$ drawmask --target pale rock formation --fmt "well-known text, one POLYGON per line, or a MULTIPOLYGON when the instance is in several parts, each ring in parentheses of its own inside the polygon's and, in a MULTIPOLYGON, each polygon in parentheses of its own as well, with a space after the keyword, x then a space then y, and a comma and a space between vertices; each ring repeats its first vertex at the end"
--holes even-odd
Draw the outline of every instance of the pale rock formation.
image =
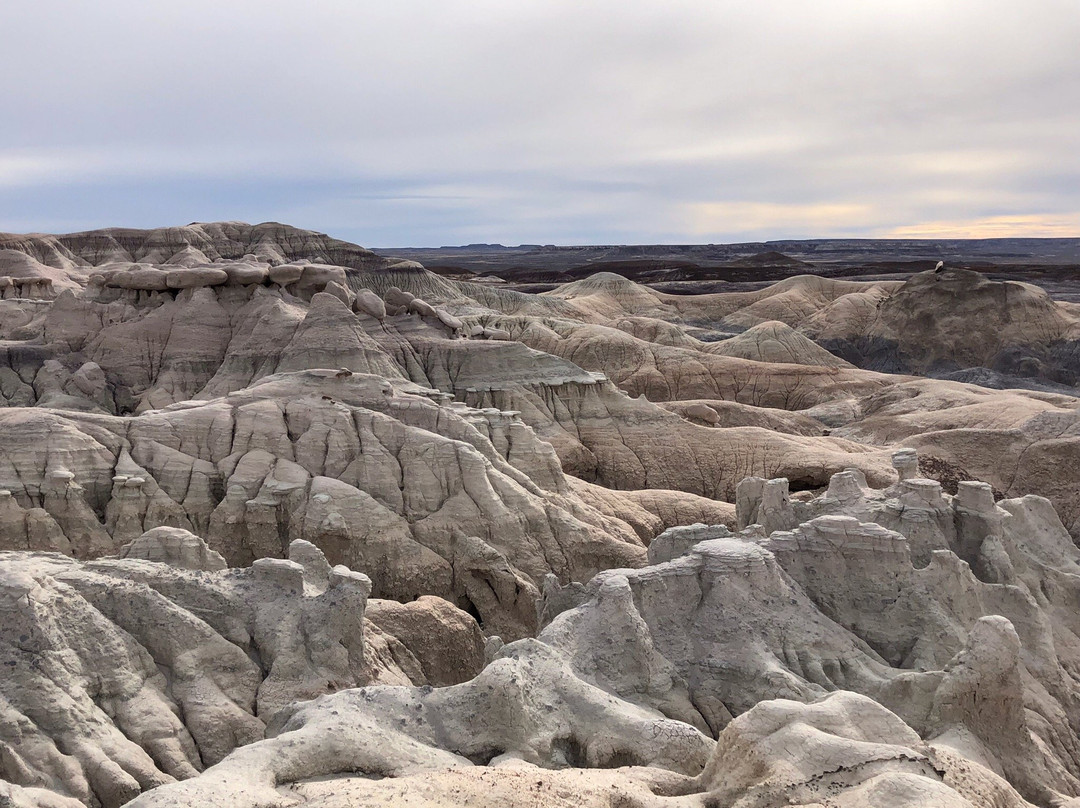
POLYGON ((226 283, 229 279, 228 274, 223 270, 211 267, 203 268, 187 268, 170 270, 166 277, 166 283, 169 289, 185 289, 219 285, 226 283))
POLYGON ((325 286, 323 290, 328 294, 330 294, 337 298, 348 307, 352 307, 354 300, 352 293, 342 284, 331 279, 325 286))
POLYGON ((167 527, 157 527, 147 531, 138 538, 120 548, 118 558, 140 559, 162 563, 183 569, 213 572, 226 569, 227 565, 223 557, 218 553, 210 549, 201 538, 184 529, 167 527))
POLYGON ((496 660, 471 682, 436 690, 394 687, 352 689, 280 713, 266 739, 241 749, 196 779, 151 791, 131 804, 136 808, 225 803, 236 806, 285 805, 274 787, 278 783, 347 772, 398 778, 425 771, 468 768, 500 758, 549 767, 578 766, 649 765, 694 775, 704 767, 714 743, 688 726, 618 700, 575 677, 559 654, 532 639, 505 646, 496 660))
POLYGON ((894 453, 892 458, 893 466, 897 471, 900 481, 908 480, 918 476, 918 461, 917 452, 912 449, 907 450, 901 450, 894 453))
MULTIPOLYGON (((364 623, 370 580, 342 566, 331 568, 314 546, 295 542, 293 560, 263 559, 246 570, 206 569, 219 566, 203 545, 194 552, 191 541, 170 542, 159 529, 132 545, 126 558, 84 564, 50 553, 4 553, 0 565, 0 590, 5 616, 0 645, 5 674, 0 680, 0 777, 28 792, 46 788, 52 795, 40 805, 69 805, 65 797, 87 805, 120 806, 145 789, 195 775, 236 748, 263 738, 266 722, 290 702, 376 681, 411 682, 398 660, 415 666, 415 658, 402 642, 418 641, 417 655, 428 663, 448 656, 469 633, 468 617, 433 599, 397 614, 405 640, 392 635, 396 604, 380 629, 364 623), (166 557, 168 564, 134 557, 139 552, 166 557)), ((460 646, 475 653, 475 638, 460 646)), ((416 683, 427 684, 421 672, 416 683)))
POLYGON ((669 528, 652 540, 648 549, 648 561, 650 565, 664 563, 686 554, 692 548, 700 542, 733 536, 731 532, 724 524, 707 525, 703 523, 689 525, 669 528))
POLYGON ((352 302, 348 299, 346 271, 343 267, 311 264, 304 267, 300 277, 295 283, 295 292, 304 299, 310 299, 312 295, 325 289, 332 283, 344 293, 346 298, 344 301, 347 306, 352 302))
MULTIPOLYGON (((725 528, 681 528, 655 540, 649 568, 601 572, 584 590, 545 586, 541 639, 566 652, 579 675, 630 700, 702 726, 693 716, 685 718, 688 703, 714 733, 761 700, 778 697, 806 701, 837 689, 855 690, 879 701, 946 753, 984 763, 1037 805, 1052 805, 1080 793, 1076 753, 1080 745, 1073 722, 1077 707, 1068 672, 1077 664, 1075 619, 1060 612, 1077 593, 1074 573, 1080 554, 1045 498, 1032 497, 995 504, 988 486, 967 482, 955 499, 942 494, 938 485, 912 477, 882 492, 869 489, 856 471, 835 475, 825 495, 806 501, 790 501, 786 510, 799 524, 767 534, 758 523, 731 539, 725 528)), ((740 525, 750 504, 761 511, 769 482, 758 479, 741 484, 740 525)), ((784 481, 776 480, 773 488, 786 493, 784 481)))
POLYGON ((5 300, 46 300, 54 298, 56 293, 53 287, 53 279, 48 277, 20 277, 0 276, 0 297, 5 300))
POLYGON ((269 269, 265 264, 241 262, 236 262, 217 267, 227 273, 229 284, 238 286, 261 285, 268 279, 269 269))
POLYGON ((423 594, 440 595, 480 615, 491 631, 512 639, 534 631, 536 586, 552 571, 564 581, 585 580, 603 567, 642 563, 645 553, 642 539, 628 524, 597 510, 573 494, 552 451, 513 417, 449 408, 418 394, 415 385, 392 386, 384 377, 321 371, 268 377, 244 392, 205 402, 189 402, 130 420, 111 416, 17 410, 0 411, 0 430, 5 435, 8 467, 0 476, 12 494, 3 519, 12 527, 0 538, 7 549, 52 549, 86 558, 113 552, 152 528, 165 525, 198 533, 232 565, 245 565, 260 557, 283 556, 290 541, 303 538, 321 547, 333 562, 370 572, 377 596, 410 599, 423 594))
POLYGON ((703 350, 709 354, 737 357, 763 362, 840 368, 851 367, 849 363, 835 356, 783 322, 770 321, 755 325, 735 337, 704 346, 703 350))
POLYGON ((354 303, 354 307, 357 313, 365 314, 380 321, 384 320, 387 315, 386 306, 382 299, 369 289, 361 289, 356 293, 356 297, 354 303))
POLYGON ((519 314, 483 319, 484 334, 497 329, 535 349, 567 359, 587 370, 603 373, 630 396, 646 395, 649 400, 659 402, 702 399, 734 401, 759 407, 799 410, 843 397, 871 395, 895 381, 894 377, 835 364, 835 357, 827 366, 785 363, 722 355, 714 347, 723 343, 693 343, 690 347, 650 342, 616 328, 599 323, 548 317, 542 318, 519 314))
POLYGON ((0 804, 12 808, 84 808, 84 804, 76 799, 62 796, 48 789, 32 787, 25 788, 0 780, 0 804))
POLYGON ((714 804, 737 808, 832 805, 841 808, 921 806, 948 808, 973 808, 980 805, 1020 808, 1028 804, 993 772, 970 760, 959 761, 934 751, 897 717, 866 697, 842 691, 810 704, 781 700, 763 702, 735 720, 721 733, 716 751, 699 779, 714 804))
POLYGON ((718 428, 747 427, 758 427, 780 433, 808 436, 820 436, 827 433, 822 421, 804 414, 773 408, 753 406, 733 401, 691 399, 658 403, 665 409, 679 414, 691 422, 718 428))
POLYGON ((26 299, 31 295, 38 299, 47 299, 66 289, 78 290, 82 284, 83 274, 71 268, 50 265, 39 260, 34 253, 25 251, 17 244, 9 247, 0 235, 0 298, 7 299, 21 298, 26 299))
POLYGON ((453 333, 460 332, 464 326, 463 322, 460 318, 456 317, 443 309, 436 309, 435 314, 439 321, 448 329, 453 333))
POLYGON ((869 327, 856 329, 853 322, 844 329, 833 328, 827 341, 815 329, 808 333, 834 351, 851 353, 863 367, 892 365, 898 371, 924 373, 938 369, 987 368, 1012 375, 1075 385, 1078 378, 1074 346, 1080 341, 1080 318, 1065 305, 1055 301, 1043 290, 1027 283, 991 281, 976 271, 946 268, 915 274, 881 300, 869 327))
POLYGON ((418 298, 414 298, 408 302, 406 307, 408 312, 414 314, 426 317, 437 317, 435 309, 428 303, 418 298))
MULTIPOLYGON (((128 267, 113 267, 107 273, 101 273, 105 286, 123 289, 150 291, 164 291, 170 288, 169 283, 170 271, 143 264, 133 264, 128 267)), ((219 280, 220 278, 216 271, 209 276, 219 280)), ((199 277, 198 273, 186 276, 190 279, 199 277)), ((183 275, 176 275, 178 284, 183 275)), ((179 285, 171 288, 181 288, 179 285)))
MULTIPOLYGON (((202 804, 281 806, 296 804, 342 808, 357 804, 408 804, 450 806, 491 803, 494 798, 536 808, 558 799, 607 808, 625 805, 688 808, 697 805, 767 806, 864 805, 1028 808, 1029 804, 993 770, 942 742, 927 743, 898 717, 870 699, 851 692, 837 692, 807 704, 788 700, 763 701, 727 724, 715 747, 699 732, 681 722, 659 719, 586 683, 558 652, 537 641, 523 641, 504 647, 474 681, 439 690, 382 687, 346 691, 279 712, 265 739, 239 750, 197 778, 155 789, 133 803, 141 808, 202 804), (549 770, 566 766, 649 765, 611 771, 549 770)), ((605 644, 604 635, 626 637, 629 592, 625 578, 607 577, 600 598, 612 606, 570 633, 580 641, 605 644)), ((613 688, 633 677, 637 666, 621 667, 616 663, 586 673, 613 688)), ((671 666, 647 673, 659 686, 671 666)), ((633 657, 638 666, 663 660, 646 655, 633 657)), ((640 640, 648 642, 648 628, 639 623, 640 640)))
POLYGON ((416 600, 403 604, 387 600, 370 600, 364 616, 376 626, 401 642, 418 661, 428 684, 438 687, 462 683, 475 677, 485 665, 485 639, 476 622, 444 599, 430 596, 422 596, 416 600))
POLYGON ((565 471, 583 479, 616 489, 669 489, 729 501, 735 499, 735 486, 745 476, 784 476, 804 487, 826 486, 831 474, 856 465, 877 485, 885 485, 896 478, 883 451, 833 438, 774 433, 754 426, 716 429, 695 425, 647 400, 628 398, 607 380, 578 377, 561 380, 524 380, 484 390, 474 386, 464 389, 466 403, 479 408, 491 406, 521 412, 521 418, 556 449, 565 471))
MULTIPOLYGON (((852 397, 908 383, 859 371, 847 381, 842 369, 745 360, 707 354, 704 343, 669 336, 670 347, 647 342, 624 331, 562 319, 483 315, 483 321, 537 348, 565 356, 589 370, 521 349, 513 340, 503 345, 477 341, 450 348, 455 330, 437 317, 403 317, 377 327, 367 316, 353 317, 314 294, 311 306, 292 294, 299 276, 284 288, 253 285, 206 287, 179 293, 138 292, 147 299, 78 300, 61 295, 45 323, 44 334, 50 345, 62 345, 101 367, 106 388, 89 400, 66 389, 48 394, 46 405, 127 412, 158 408, 179 401, 223 395, 272 372, 315 367, 343 368, 408 379, 448 392, 481 409, 513 410, 556 449, 565 470, 600 484, 627 489, 660 488, 734 500, 734 486, 743 476, 788 477, 794 488, 821 487, 834 472, 857 464, 875 485, 886 485, 892 476, 882 458, 849 441, 823 437, 826 428, 810 418, 751 405, 801 406, 832 395, 849 420, 865 407, 852 397), (667 403, 690 422, 678 427, 647 401, 631 399, 594 375, 603 372, 631 393, 646 392, 652 398, 680 398, 706 393, 709 398, 667 403), (626 376, 627 368, 640 368, 661 382, 626 376), (689 427, 708 424, 716 434, 703 439, 689 427), (698 381, 679 377, 686 367, 698 381), (133 344, 148 348, 133 357, 133 344)), ((522 295, 451 284, 413 266, 392 273, 413 292, 376 278, 376 273, 346 274, 350 287, 360 278, 403 300, 444 301, 438 310, 457 320, 467 291, 486 303, 525 311, 542 299, 561 313, 569 312, 565 299, 522 295)), ((944 445, 959 438, 955 419, 984 418, 1005 397, 1012 413, 1025 407, 1060 408, 1057 404, 1011 394, 991 397, 978 412, 962 407, 945 435, 938 427, 953 405, 935 410, 934 441, 944 445)), ((1027 458, 1041 458, 1036 467, 1051 462, 1046 427, 1013 444, 1026 473, 1006 483, 1011 495, 1038 489, 1027 458)), ((1080 491, 1053 479, 1048 488, 1072 529, 1080 530, 1080 491)), ((870 416, 859 425, 842 425, 841 435, 880 444, 892 439, 871 427, 884 412, 867 404, 870 416)), ((9 399, 30 402, 19 368, 11 379, 9 399)), ((274 266, 299 271, 329 265, 296 263, 274 266)), ((953 398, 965 386, 940 383, 953 398)), ((588 296, 605 294, 606 281, 588 296)), ((707 309, 717 302, 697 301, 707 309)))
POLYGON ((416 298, 411 292, 403 291, 395 286, 391 286, 383 295, 387 309, 388 314, 396 315, 407 311, 409 304, 416 298))
POLYGON ((742 530, 752 524, 760 525, 766 534, 779 530, 786 530, 798 524, 795 510, 790 497, 789 483, 786 477, 766 480, 759 477, 748 477, 741 481, 736 488, 736 510, 739 530, 742 530))
POLYGON ((299 259, 322 260, 335 265, 366 269, 390 266, 391 262, 355 245, 318 233, 271 222, 254 225, 238 222, 217 222, 148 230, 117 228, 62 235, 0 235, 0 252, 17 251, 36 257, 41 264, 77 276, 80 269, 122 262, 181 265, 204 264, 222 260, 243 260, 278 265, 299 259))
POLYGON ((1024 284, 998 284, 952 269, 873 285, 800 276, 753 292, 669 296, 606 272, 539 295, 448 279, 325 236, 276 224, 214 223, 155 231, 112 230, 66 236, 0 236, 0 548, 0 597, 4 602, 0 656, 0 803, 118 806, 145 790, 139 805, 507 804, 664 808, 687 806, 900 805, 1062 808, 1080 796, 1080 618, 1080 554, 1067 531, 1080 532, 1080 408, 1074 395, 985 388, 873 371, 937 373, 974 363, 1068 388, 1080 335, 1077 311, 1024 284))
POLYGON ((283 265, 273 266, 268 270, 268 278, 271 283, 283 286, 291 285, 299 281, 303 274, 305 269, 303 266, 294 264, 281 264, 283 265))
POLYGON ((53 551, 68 554, 73 554, 72 545, 60 526, 45 510, 39 507, 24 508, 8 489, 0 489, 0 528, 3 532, 4 544, 6 549, 53 551))

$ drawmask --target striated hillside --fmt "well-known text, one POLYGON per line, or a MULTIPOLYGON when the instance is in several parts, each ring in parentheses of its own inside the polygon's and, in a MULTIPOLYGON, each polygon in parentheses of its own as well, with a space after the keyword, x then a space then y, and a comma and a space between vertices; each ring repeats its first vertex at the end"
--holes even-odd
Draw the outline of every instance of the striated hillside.
MULTIPOLYGON (((1068 806, 1080 799, 1080 626, 1076 619, 1080 526, 1080 310, 1036 287, 951 268, 868 282, 799 274, 760 289, 672 295, 611 272, 585 273, 540 294, 441 274, 324 235, 277 224, 214 223, 147 231, 114 229, 67 235, 0 235, 0 700, 0 804, 20 807, 481 805, 694 808, 709 806, 1068 806)), ((805 264, 766 253, 740 267, 805 264)))

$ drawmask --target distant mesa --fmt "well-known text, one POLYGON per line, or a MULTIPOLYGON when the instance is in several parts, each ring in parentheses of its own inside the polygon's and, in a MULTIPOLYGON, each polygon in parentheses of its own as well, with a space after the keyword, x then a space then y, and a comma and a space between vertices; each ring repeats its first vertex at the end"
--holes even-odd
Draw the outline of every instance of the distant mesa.
POLYGON ((810 264, 776 251, 767 251, 731 261, 728 265, 734 267, 796 267, 803 268, 811 266, 810 264))

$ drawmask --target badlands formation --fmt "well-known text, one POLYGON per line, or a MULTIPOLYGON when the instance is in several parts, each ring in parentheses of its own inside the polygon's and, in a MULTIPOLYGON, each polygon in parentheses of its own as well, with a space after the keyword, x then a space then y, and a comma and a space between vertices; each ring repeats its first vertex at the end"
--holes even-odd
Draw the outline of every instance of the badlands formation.
POLYGON ((534 295, 491 282, 458 281, 323 235, 276 224, 216 223, 149 231, 107 230, 61 236, 0 236, 0 805, 20 808, 466 806, 638 808, 909 807, 1059 808, 1080 805, 1080 305, 1053 299, 1041 288, 948 268, 868 283, 799 275, 758 290, 674 296, 604 272, 534 295))

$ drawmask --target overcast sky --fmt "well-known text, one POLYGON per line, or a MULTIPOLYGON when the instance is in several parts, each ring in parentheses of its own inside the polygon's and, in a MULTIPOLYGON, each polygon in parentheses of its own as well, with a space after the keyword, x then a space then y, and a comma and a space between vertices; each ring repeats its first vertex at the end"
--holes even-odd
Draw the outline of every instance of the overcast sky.
POLYGON ((216 220, 281 221, 326 232, 369 246, 430 246, 467 243, 696 243, 802 237, 1044 235, 1080 236, 1080 2, 1074 0, 666 0, 646 3, 629 0, 380 0, 6 0, 0 8, 0 230, 62 232, 117 225, 148 227, 216 220))

